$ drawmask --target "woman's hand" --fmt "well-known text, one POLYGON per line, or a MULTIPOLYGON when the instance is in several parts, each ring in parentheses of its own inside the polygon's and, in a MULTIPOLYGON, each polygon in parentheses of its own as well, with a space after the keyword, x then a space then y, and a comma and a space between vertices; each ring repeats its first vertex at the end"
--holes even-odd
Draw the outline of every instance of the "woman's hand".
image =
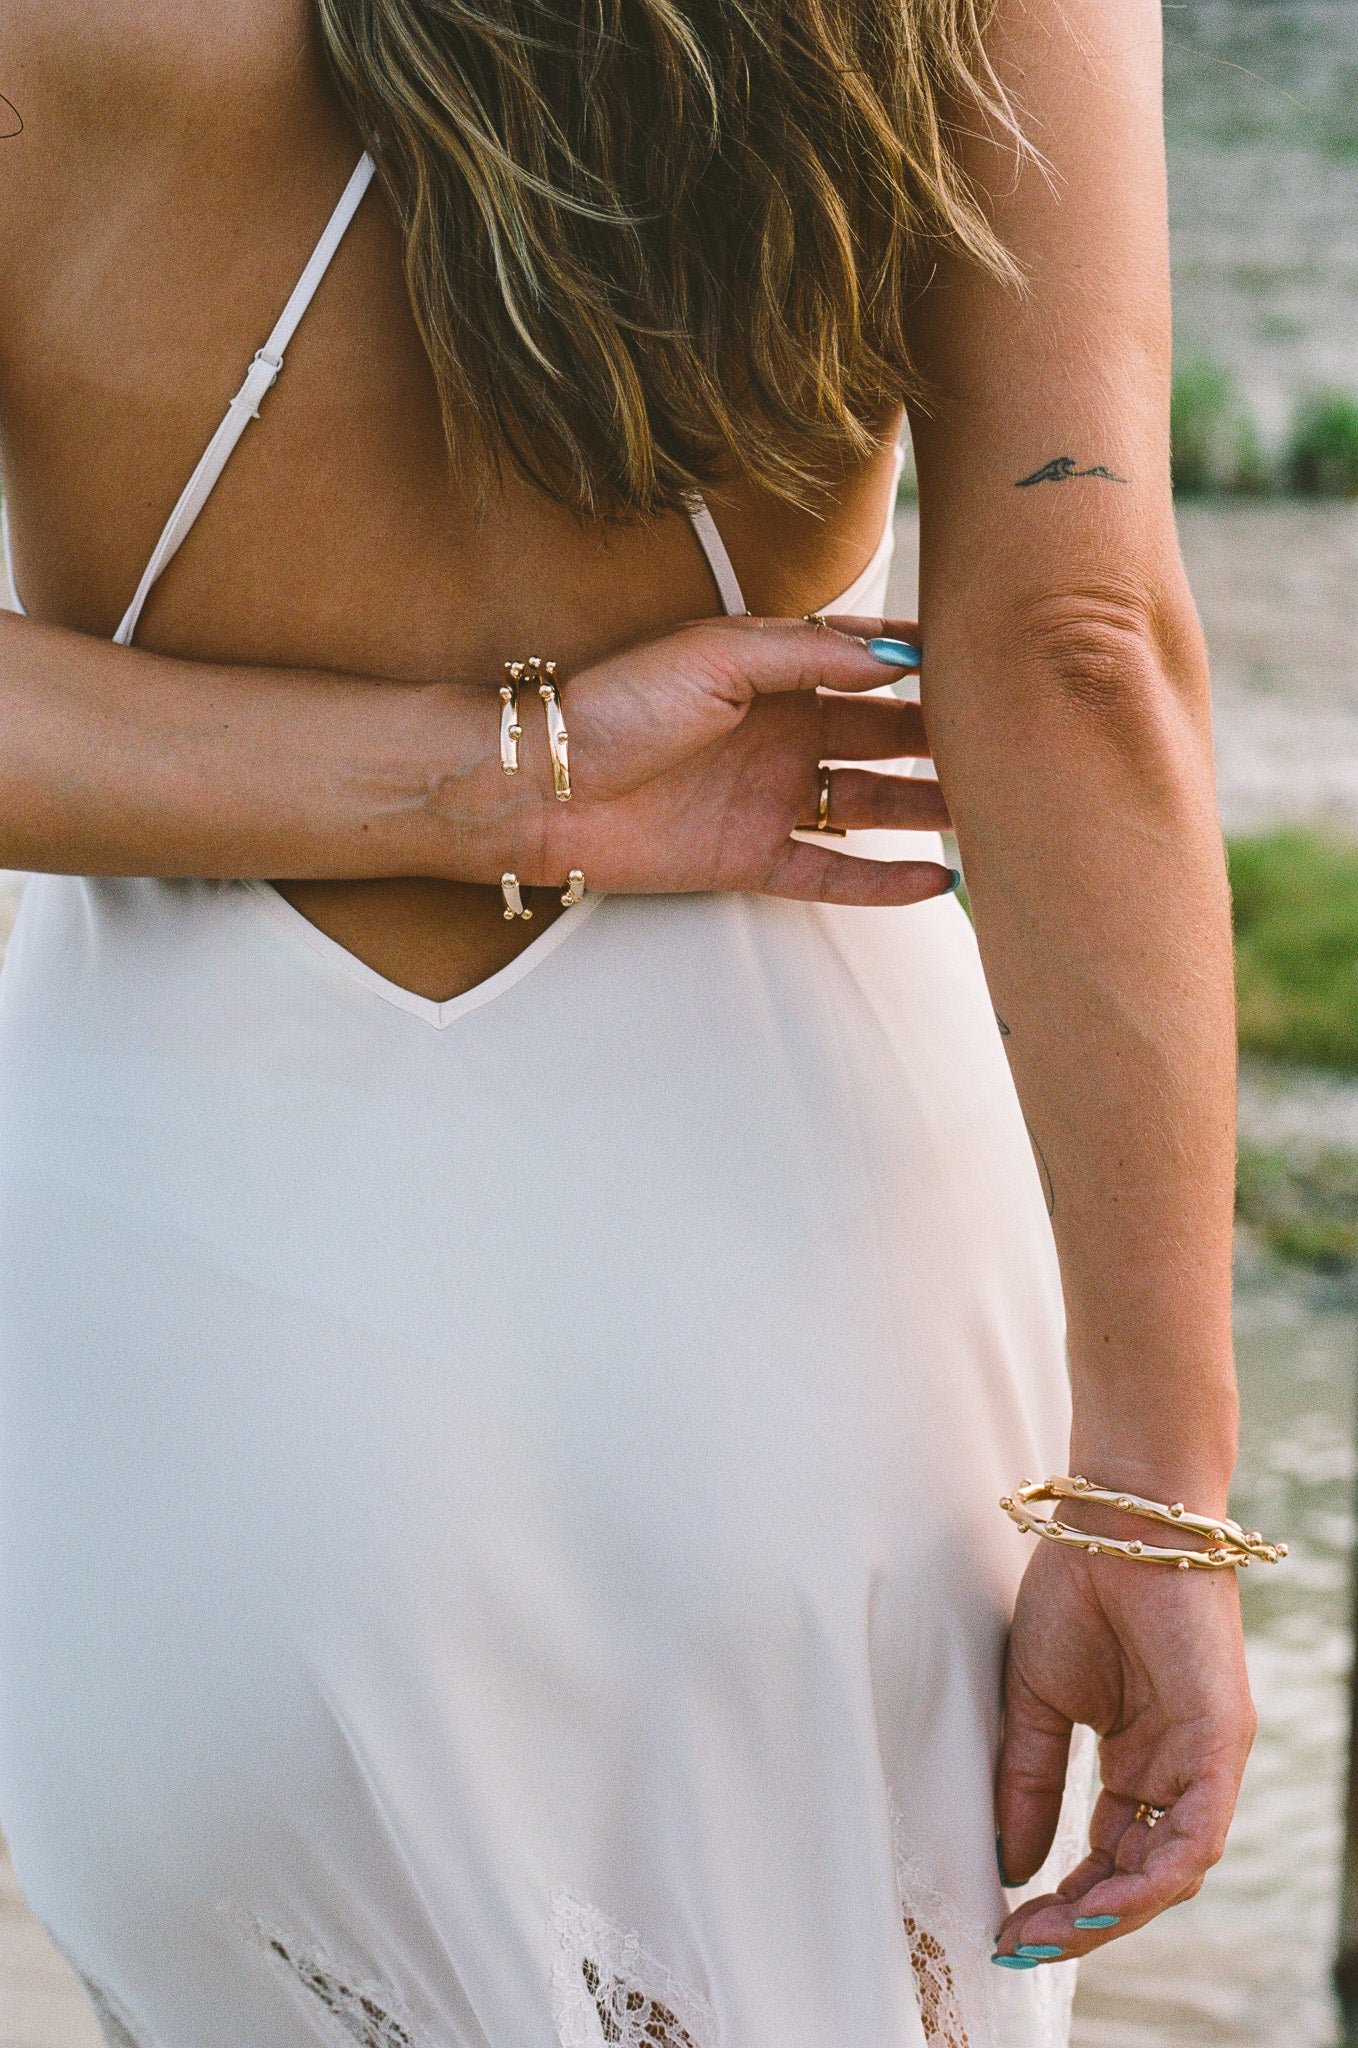
MULTIPOLYGON (((919 706, 862 695, 905 672, 868 654, 866 639, 881 634, 916 641, 914 622, 846 619, 827 627, 799 621, 732 618, 698 623, 593 665, 561 686, 575 794, 567 805, 544 799, 511 862, 522 883, 556 882, 571 866, 584 869, 591 889, 623 892, 736 891, 863 904, 902 904, 943 893, 953 885, 949 869, 933 861, 882 862, 859 859, 790 836, 816 823, 822 762, 866 762, 928 755, 919 706)), ((936 781, 847 767, 832 771, 828 822, 837 828, 937 831, 949 822, 936 781)), ((539 789, 547 789, 545 740, 532 706, 523 706, 521 754, 539 789)))
POLYGON ((1194 1895, 1223 1848, 1256 1724, 1245 1669, 1238 1591, 1234 1572, 1182 1572, 1172 1567, 1135 1564, 1043 1543, 1031 1559, 1020 1590, 1008 1651, 997 1801, 1001 1866, 1008 1883, 1027 1882, 1052 1846, 1073 1722, 1097 1730, 1103 1786, 1092 1817, 1090 1854, 1049 1895, 1027 1901, 1010 1914, 997 1937, 1000 1955, 1038 1961, 1076 1956, 1143 1925, 1166 1908, 1194 1895), (1135 1817, 1142 1801, 1167 1810, 1153 1827, 1135 1817))
MULTIPOLYGON (((789 835, 816 823, 822 761, 884 761, 927 754, 919 707, 863 694, 903 673, 866 652, 881 620, 844 620, 842 632, 800 622, 732 619, 699 623, 581 670, 562 685, 575 795, 567 805, 554 801, 542 707, 522 704, 521 773, 504 777, 499 760, 500 703, 492 683, 387 681, 323 671, 212 663, 128 649, 31 618, 0 613, 0 856, 7 867, 51 872, 329 881, 423 876, 495 885, 509 868, 527 885, 555 885, 577 866, 600 892, 749 891, 854 903, 908 903, 949 889, 950 872, 935 861, 868 862, 789 835)), ((831 825, 932 831, 948 822, 936 782, 849 767, 833 772, 828 813, 831 825)), ((915 638, 912 622, 890 622, 893 636, 915 638)))

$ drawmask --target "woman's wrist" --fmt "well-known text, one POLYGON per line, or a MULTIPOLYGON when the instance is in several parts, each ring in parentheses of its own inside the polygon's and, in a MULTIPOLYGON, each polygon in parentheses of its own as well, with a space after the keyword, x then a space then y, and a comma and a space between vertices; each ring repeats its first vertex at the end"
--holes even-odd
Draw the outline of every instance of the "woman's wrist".
POLYGON ((526 705, 517 773, 505 774, 499 745, 500 705, 498 694, 464 685, 430 685, 413 739, 411 821, 425 865, 405 872, 431 872, 443 879, 493 884, 510 870, 528 887, 553 879, 548 872, 553 803, 550 758, 541 718, 532 718, 536 704, 526 705))
POLYGON ((1127 1430, 1116 1434, 1078 1419, 1072 1431, 1069 1472, 1101 1487, 1122 1490, 1166 1504, 1181 1502, 1193 1512, 1209 1515, 1226 1513, 1236 1447, 1234 1396, 1212 1430, 1182 1428, 1170 1415, 1150 1438, 1143 1429, 1133 1438, 1127 1430))

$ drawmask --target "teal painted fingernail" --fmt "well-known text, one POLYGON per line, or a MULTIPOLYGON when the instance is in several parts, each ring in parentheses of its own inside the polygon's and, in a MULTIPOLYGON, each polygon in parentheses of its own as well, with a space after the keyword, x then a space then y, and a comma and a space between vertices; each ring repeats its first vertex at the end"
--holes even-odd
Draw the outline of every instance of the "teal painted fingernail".
POLYGON ((1111 1914, 1102 1914, 1093 1916, 1075 1917, 1074 1926, 1079 1929, 1105 1929, 1120 1924, 1121 1915, 1111 1914))
POLYGON ((867 652, 880 662, 909 670, 918 670, 922 662, 922 650, 911 642, 888 637, 878 637, 867 642, 867 652))
POLYGON ((960 870, 953 868, 948 868, 950 879, 950 891, 955 892, 960 888, 963 878, 960 870))
POLYGON ((1015 1888, 1015 1882, 1008 1879, 1004 1866, 1001 1839, 997 1832, 995 1839, 996 1859, 1001 1886, 1007 1889, 1015 1888))
POLYGON ((1049 1944, 1020 1944, 1015 1952, 1020 1957, 1029 1957, 1039 1960, 1049 1960, 1061 1957, 1064 1953, 1062 1946, 1049 1944))
POLYGON ((1036 1969, 1039 1965, 1036 1959, 1018 1955, 1007 1955, 995 1954, 990 1959, 995 1966, 1014 1970, 1027 1970, 1036 1969))

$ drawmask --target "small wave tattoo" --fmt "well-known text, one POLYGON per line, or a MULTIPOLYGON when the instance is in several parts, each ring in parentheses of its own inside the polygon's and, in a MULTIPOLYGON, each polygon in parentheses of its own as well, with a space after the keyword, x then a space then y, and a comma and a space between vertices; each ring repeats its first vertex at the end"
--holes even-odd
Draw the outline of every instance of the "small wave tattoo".
POLYGON ((0 126, 0 141, 13 139, 23 133, 25 125, 19 110, 9 98, 0 92, 0 110, 7 110, 17 124, 15 127, 0 126))
POLYGON ((1100 463, 1081 469, 1072 456, 1062 455, 1052 459, 1033 473, 1015 481, 1015 488, 1027 488, 1048 482, 1057 483, 1080 478, 1096 478, 1126 485, 1130 481, 1100 463))

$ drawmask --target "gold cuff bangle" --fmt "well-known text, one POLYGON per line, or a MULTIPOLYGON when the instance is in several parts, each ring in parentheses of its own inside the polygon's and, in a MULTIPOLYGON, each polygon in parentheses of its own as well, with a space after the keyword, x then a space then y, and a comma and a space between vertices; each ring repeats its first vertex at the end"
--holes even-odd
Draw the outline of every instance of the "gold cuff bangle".
POLYGON ((569 801, 572 794, 569 763, 568 738, 556 676, 556 664, 533 655, 526 662, 506 661, 503 665, 504 679, 499 692, 501 701, 500 754, 502 772, 515 775, 519 769, 519 742, 523 734, 519 714, 519 688, 525 681, 537 684, 544 705, 549 750, 552 764, 554 792, 559 801, 569 801))
POLYGON ((505 871, 500 880, 500 886, 505 907, 504 914, 506 921, 517 919, 530 920, 534 912, 523 904, 519 881, 516 875, 511 871, 505 871))
POLYGON ((524 663, 507 661, 503 665, 505 679, 499 692, 502 705, 500 735, 500 754, 502 771, 507 775, 517 773, 519 768, 518 744, 522 734, 522 728, 518 718, 519 706, 518 697, 519 687, 524 671, 524 663))
POLYGON ((1013 1494, 1001 1498, 1000 1506, 1023 1532, 1082 1549, 1091 1555, 1117 1556, 1141 1562, 1173 1564, 1180 1570, 1245 1569, 1252 1561, 1275 1563, 1288 1555, 1288 1545, 1268 1542, 1259 1531, 1248 1532, 1228 1517, 1212 1518, 1188 1512, 1182 1503, 1162 1504, 1131 1494, 1100 1487, 1081 1477, 1054 1476, 1043 1482, 1022 1481, 1013 1494), (1186 1530, 1205 1538, 1209 1547, 1203 1550, 1182 1549, 1097 1536, 1052 1519, 1037 1517, 1026 1512, 1033 1503, 1075 1500, 1114 1509, 1172 1528, 1186 1530))
POLYGON ((559 689, 555 679, 556 663, 534 656, 526 663, 524 673, 528 678, 537 681, 545 712, 549 749, 552 763, 554 792, 559 801, 569 801, 572 794, 570 778, 567 730, 565 726, 559 689))

